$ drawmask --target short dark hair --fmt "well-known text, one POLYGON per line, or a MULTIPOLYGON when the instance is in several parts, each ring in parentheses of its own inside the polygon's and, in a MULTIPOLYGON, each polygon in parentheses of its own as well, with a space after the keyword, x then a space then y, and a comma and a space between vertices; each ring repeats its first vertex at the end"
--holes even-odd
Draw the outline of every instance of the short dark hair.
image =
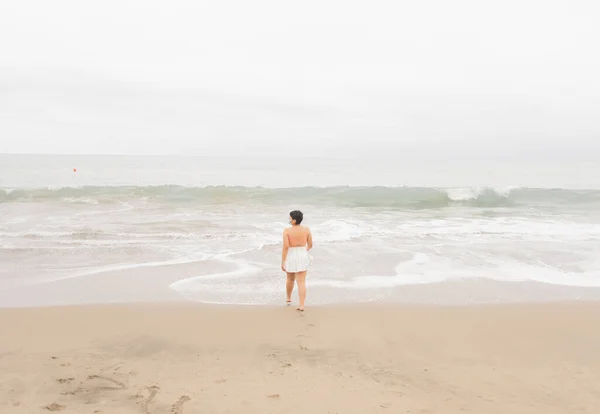
POLYGON ((298 226, 303 220, 303 214, 302 212, 298 210, 295 210, 290 212, 290 218, 291 216, 292 220, 296 220, 295 221, 298 226))

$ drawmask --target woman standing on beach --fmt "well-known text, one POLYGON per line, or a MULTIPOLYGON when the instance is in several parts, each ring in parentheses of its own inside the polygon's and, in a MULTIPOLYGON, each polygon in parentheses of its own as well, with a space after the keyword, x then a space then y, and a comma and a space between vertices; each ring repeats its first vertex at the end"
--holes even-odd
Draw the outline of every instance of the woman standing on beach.
POLYGON ((311 258, 308 253, 312 248, 312 236, 309 228, 301 225, 303 218, 303 212, 295 210, 290 213, 289 222, 292 226, 284 230, 283 237, 282 263, 281 268, 287 275, 286 287, 287 297, 286 303, 291 305, 291 296, 295 281, 298 285, 299 303, 297 310, 304 311, 304 307, 306 295, 306 286, 305 281, 308 268, 311 263, 311 258))

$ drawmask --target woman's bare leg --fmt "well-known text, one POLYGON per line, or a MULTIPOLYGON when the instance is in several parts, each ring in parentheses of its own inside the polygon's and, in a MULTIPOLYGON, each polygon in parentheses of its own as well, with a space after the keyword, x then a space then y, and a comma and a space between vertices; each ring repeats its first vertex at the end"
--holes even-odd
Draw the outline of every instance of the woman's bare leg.
POLYGON ((286 289, 287 297, 286 302, 289 303, 291 302, 291 296, 293 291, 295 279, 295 274, 293 273, 287 273, 286 289))
POLYGON ((305 281, 307 272, 305 271, 303 272, 299 272, 295 274, 296 278, 296 282, 298 286, 299 302, 298 310, 304 310, 305 301, 306 297, 306 286, 305 281))

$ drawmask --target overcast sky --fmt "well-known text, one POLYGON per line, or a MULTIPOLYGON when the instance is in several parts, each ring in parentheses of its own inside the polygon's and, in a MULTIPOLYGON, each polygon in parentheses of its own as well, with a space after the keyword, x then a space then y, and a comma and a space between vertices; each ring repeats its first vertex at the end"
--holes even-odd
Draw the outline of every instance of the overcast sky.
POLYGON ((291 151, 320 155, 331 150, 346 153, 405 151, 435 151, 471 154, 533 152, 584 154, 600 150, 600 4, 596 1, 509 0, 493 2, 480 0, 376 1, 325 0, 296 2, 270 1, 105 0, 100 2, 20 0, 0 4, 0 152, 205 154, 210 153, 283 153, 291 151))

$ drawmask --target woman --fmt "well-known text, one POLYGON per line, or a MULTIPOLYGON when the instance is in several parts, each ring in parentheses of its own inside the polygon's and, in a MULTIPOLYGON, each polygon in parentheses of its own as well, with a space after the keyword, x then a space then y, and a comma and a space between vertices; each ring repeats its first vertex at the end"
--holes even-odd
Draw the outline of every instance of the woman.
POLYGON ((306 295, 306 287, 305 280, 308 268, 311 263, 311 258, 308 253, 312 248, 312 236, 309 228, 301 225, 303 218, 303 212, 296 210, 290 213, 289 221, 292 226, 284 230, 283 235, 282 270, 287 273, 287 279, 286 286, 287 298, 286 303, 291 305, 291 296, 295 280, 298 286, 299 302, 298 311, 304 311, 304 307, 306 295))

